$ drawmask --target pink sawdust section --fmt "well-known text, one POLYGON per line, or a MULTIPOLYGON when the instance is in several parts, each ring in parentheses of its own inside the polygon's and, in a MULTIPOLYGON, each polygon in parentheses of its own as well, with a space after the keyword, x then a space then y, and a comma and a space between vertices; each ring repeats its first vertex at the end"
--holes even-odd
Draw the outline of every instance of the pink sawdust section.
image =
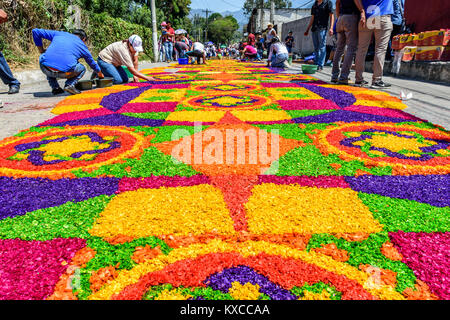
POLYGON ((329 100, 318 100, 312 99, 310 100, 281 100, 277 101, 283 110, 336 110, 341 109, 335 103, 329 100))
POLYGON ((86 243, 85 239, 57 239, 43 242, 37 241, 7 240, 0 240, 0 299, 7 300, 43 300, 53 293, 54 288, 60 277, 66 270, 68 265, 76 252, 85 247, 86 243))
POLYGON ((129 191, 134 191, 140 189, 157 189, 163 187, 180 187, 193 186, 203 184, 209 184, 210 182, 209 178, 205 176, 198 175, 191 177, 178 177, 155 176, 147 178, 124 178, 120 180, 119 185, 118 192, 116 193, 121 193, 129 191))
POLYGON ((115 113, 105 108, 100 108, 102 109, 96 109, 92 110, 82 111, 67 113, 57 116, 47 121, 40 124, 40 126, 49 126, 54 124, 61 123, 69 121, 84 119, 94 117, 108 115, 115 113))
POLYGON ((294 87, 298 88, 299 86, 298 84, 294 83, 262 83, 262 86, 268 88, 289 88, 294 87))
POLYGON ((450 253, 448 249, 450 246, 450 233, 407 233, 401 231, 394 233, 388 233, 392 242, 398 249, 403 256, 403 262, 409 266, 414 272, 417 278, 428 284, 432 292, 442 299, 446 300, 450 300, 450 278, 447 271, 450 270, 450 253))
POLYGON ((154 103, 150 102, 148 103, 129 103, 125 105, 120 109, 120 113, 141 113, 162 112, 174 112, 178 103, 176 102, 156 102, 154 103))
POLYGON ((301 186, 323 188, 350 188, 350 185, 345 181, 344 177, 336 177, 320 176, 316 177, 300 176, 291 176, 285 177, 264 175, 259 177, 259 183, 271 183, 280 185, 297 184, 301 186))

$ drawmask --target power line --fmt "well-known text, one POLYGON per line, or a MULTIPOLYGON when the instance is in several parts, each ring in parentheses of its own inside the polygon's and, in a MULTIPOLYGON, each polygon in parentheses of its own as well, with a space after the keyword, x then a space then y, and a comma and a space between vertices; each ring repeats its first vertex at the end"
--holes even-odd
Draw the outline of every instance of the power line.
POLYGON ((222 2, 230 6, 240 9, 242 9, 242 7, 239 7, 224 0, 221 0, 222 2))

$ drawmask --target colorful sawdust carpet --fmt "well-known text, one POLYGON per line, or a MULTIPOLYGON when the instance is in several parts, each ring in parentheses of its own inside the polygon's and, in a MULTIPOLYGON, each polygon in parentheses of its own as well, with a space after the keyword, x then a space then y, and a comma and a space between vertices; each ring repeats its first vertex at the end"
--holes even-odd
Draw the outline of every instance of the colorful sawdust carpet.
POLYGON ((191 299, 195 300, 262 299, 302 300, 323 299, 450 299, 450 179, 450 135, 446 130, 401 111, 407 107, 399 100, 382 92, 349 86, 334 86, 305 75, 287 74, 255 64, 215 60, 206 66, 175 66, 144 71, 155 78, 152 82, 123 85, 90 91, 64 99, 53 111, 56 117, 0 143, 0 299, 191 299))

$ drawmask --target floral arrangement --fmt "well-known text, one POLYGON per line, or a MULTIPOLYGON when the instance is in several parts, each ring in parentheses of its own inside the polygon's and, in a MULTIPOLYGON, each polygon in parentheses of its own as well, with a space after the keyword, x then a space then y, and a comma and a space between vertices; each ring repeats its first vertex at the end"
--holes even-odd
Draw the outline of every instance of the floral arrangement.
POLYGON ((67 300, 351 300, 450 300, 450 197, 450 134, 444 129, 406 113, 406 106, 398 99, 382 92, 350 86, 333 86, 306 75, 296 75, 266 68, 260 64, 222 60, 209 62, 206 66, 177 65, 142 71, 155 79, 150 82, 134 83, 89 91, 63 100, 53 110, 54 118, 0 142, 0 299, 67 300), (241 150, 222 163, 218 159, 229 151, 225 144, 201 144, 205 139, 227 134, 230 130, 255 133, 256 138, 243 143, 241 150), (188 154, 176 153, 181 145, 188 154), (209 153, 214 162, 202 157, 209 153))

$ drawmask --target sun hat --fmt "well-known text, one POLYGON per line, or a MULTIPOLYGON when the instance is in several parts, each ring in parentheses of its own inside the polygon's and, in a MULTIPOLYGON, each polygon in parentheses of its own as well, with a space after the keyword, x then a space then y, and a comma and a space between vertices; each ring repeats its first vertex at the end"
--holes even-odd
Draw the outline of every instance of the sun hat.
POLYGON ((167 23, 165 21, 161 23, 161 26, 167 26, 167 23))
POLYGON ((129 38, 129 42, 136 52, 142 52, 144 51, 142 45, 142 40, 140 36, 136 35, 133 35, 129 38))

